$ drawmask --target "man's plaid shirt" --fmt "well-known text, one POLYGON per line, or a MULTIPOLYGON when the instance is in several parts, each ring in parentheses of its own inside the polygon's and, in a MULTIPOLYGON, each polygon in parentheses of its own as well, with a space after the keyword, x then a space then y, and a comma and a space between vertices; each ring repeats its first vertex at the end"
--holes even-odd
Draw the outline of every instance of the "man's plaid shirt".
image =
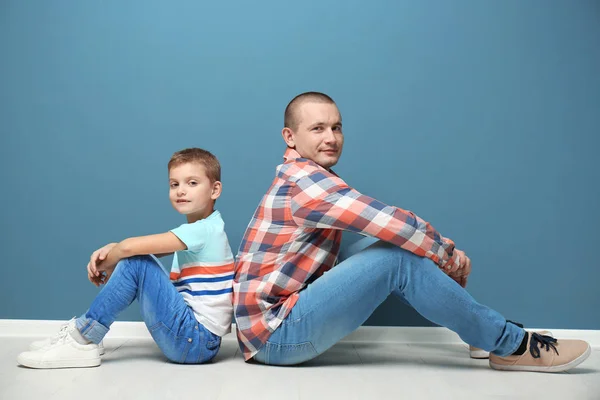
POLYGON ((275 179, 259 205, 244 235, 236 260, 234 284, 234 308, 238 338, 246 361, 254 356, 286 317, 298 299, 299 292, 334 266, 339 252, 342 230, 347 230, 375 237, 392 243, 420 256, 429 258, 441 268, 446 268, 459 263, 452 241, 443 237, 430 225, 411 212, 387 205, 354 190, 335 174, 312 161, 301 157, 296 150, 288 148, 284 156, 284 163, 277 167, 275 179))

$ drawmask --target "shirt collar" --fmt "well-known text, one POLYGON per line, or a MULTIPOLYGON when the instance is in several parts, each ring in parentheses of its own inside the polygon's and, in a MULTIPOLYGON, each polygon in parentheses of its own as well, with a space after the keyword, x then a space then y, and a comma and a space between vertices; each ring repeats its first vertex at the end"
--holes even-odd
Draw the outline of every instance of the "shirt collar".
POLYGON ((305 158, 300 155, 295 149, 288 147, 285 152, 283 157, 284 159, 284 163, 286 162, 293 161, 297 159, 303 159, 308 161, 308 162, 313 164, 319 168, 327 171, 331 173, 335 176, 338 177, 338 175, 331 169, 326 169, 320 165, 311 160, 305 158))
POLYGON ((284 162, 290 161, 296 159, 303 158, 295 149, 288 147, 285 152, 283 158, 284 158, 284 162))

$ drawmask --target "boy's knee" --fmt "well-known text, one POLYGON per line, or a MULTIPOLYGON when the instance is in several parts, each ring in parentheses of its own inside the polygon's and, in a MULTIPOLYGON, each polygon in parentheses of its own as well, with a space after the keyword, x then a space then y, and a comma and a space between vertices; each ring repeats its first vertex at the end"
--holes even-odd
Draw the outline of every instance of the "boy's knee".
POLYGON ((120 260, 116 267, 129 272, 136 271, 154 264, 156 264, 156 262, 151 256, 147 255, 139 255, 120 260))
POLYGON ((133 263, 142 263, 140 264, 150 263, 154 264, 156 263, 153 257, 149 255, 138 255, 123 259, 133 263))

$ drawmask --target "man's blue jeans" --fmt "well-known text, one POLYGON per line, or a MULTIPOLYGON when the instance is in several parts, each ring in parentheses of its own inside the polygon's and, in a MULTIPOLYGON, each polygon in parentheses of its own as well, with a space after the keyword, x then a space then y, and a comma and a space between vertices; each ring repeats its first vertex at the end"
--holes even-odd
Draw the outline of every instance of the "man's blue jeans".
POLYGON ((120 312, 129 306, 136 298, 139 302, 143 319, 153 338, 161 350, 169 360, 179 363, 202 363, 211 360, 219 350, 221 338, 204 328, 195 318, 193 312, 173 285, 160 265, 152 256, 138 256, 121 260, 117 265, 110 279, 95 299, 87 312, 76 320, 76 326, 84 337, 95 343, 99 343, 106 334, 120 312))
POLYGON ((290 365, 305 362, 324 352, 348 334, 357 329, 390 294, 396 295, 429 320, 454 331, 467 343, 502 356, 511 354, 519 348, 525 334, 524 330, 509 322, 497 312, 476 302, 469 293, 443 272, 431 260, 417 256, 394 245, 366 237, 352 247, 349 257, 302 290, 296 304, 288 316, 254 357, 257 362, 275 365, 290 365))

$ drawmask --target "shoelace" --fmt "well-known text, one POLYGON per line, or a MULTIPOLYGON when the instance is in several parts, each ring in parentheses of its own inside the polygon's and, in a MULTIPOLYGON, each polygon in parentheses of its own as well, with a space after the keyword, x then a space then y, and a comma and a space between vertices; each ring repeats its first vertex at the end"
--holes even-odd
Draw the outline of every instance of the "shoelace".
POLYGON ((559 355, 558 351, 553 343, 557 343, 557 339, 550 336, 542 335, 535 333, 530 333, 531 335, 529 350, 533 358, 540 358, 540 350, 539 345, 547 351, 551 348, 555 351, 557 355, 559 355))
POLYGON ((46 348, 55 344, 60 340, 65 338, 69 330, 69 324, 76 318, 72 318, 71 320, 61 326, 59 330, 56 335, 53 336, 50 341, 46 346, 43 346, 46 348))
POLYGON ((70 334, 69 330, 67 329, 63 329, 65 330, 60 330, 52 339, 50 343, 46 344, 43 348, 43 349, 47 350, 60 343, 63 343, 65 340, 70 334))

